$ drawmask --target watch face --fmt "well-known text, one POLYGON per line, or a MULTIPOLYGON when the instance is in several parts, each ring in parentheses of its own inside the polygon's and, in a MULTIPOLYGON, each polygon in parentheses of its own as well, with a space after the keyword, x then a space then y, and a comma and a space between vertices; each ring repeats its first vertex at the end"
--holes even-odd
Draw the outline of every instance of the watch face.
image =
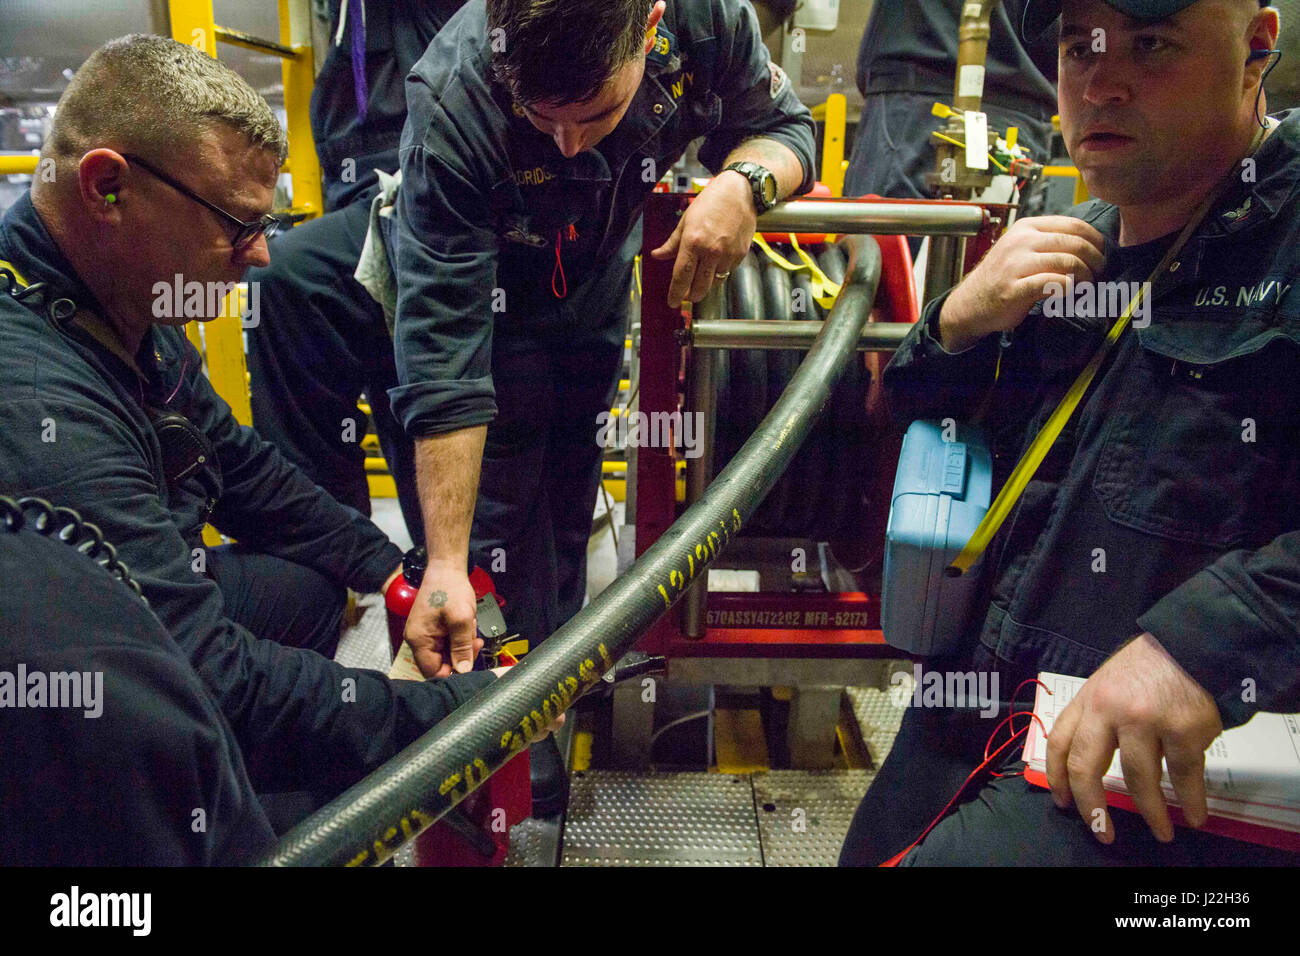
POLYGON ((765 204, 769 206, 775 204, 777 195, 777 185, 775 177, 769 172, 765 171, 762 178, 762 191, 765 204))

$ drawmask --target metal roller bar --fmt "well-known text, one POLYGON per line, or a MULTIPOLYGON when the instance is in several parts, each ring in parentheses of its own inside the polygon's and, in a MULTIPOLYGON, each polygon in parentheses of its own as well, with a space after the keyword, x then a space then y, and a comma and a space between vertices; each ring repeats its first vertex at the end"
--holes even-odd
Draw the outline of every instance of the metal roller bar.
POLYGON ((930 235, 975 236, 984 229, 987 218, 985 210, 980 206, 939 203, 891 203, 859 201, 801 200, 779 204, 758 218, 758 231, 764 232, 833 233, 837 234, 930 235))
POLYGON ((881 269, 880 248, 868 237, 845 240, 851 255, 845 283, 818 339, 783 394, 755 432, 695 504, 689 507, 631 568, 496 683, 425 733, 420 739, 288 833, 262 863, 266 865, 361 865, 381 863, 446 813, 537 736, 538 730, 596 683, 651 625, 675 604, 746 523, 793 458, 829 400, 834 385, 854 359, 854 349, 873 307, 881 269))
MULTIPOLYGON (((750 349, 771 350, 794 349, 809 349, 821 331, 823 323, 818 321, 765 320, 754 321, 705 319, 693 321, 690 333, 690 345, 697 350, 728 349, 750 349)), ((859 339, 857 351, 894 352, 913 326, 907 323, 872 323, 865 327, 859 339)))
POLYGON ((964 243, 955 236, 931 237, 928 253, 923 301, 931 301, 955 286, 961 277, 957 270, 961 267, 964 259, 964 243))

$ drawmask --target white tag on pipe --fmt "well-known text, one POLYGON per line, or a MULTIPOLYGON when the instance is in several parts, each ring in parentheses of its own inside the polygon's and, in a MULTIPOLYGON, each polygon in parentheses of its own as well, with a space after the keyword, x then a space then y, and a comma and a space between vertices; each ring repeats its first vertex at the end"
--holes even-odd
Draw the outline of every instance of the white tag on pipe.
POLYGON ((986 70, 983 65, 966 64, 960 68, 958 95, 962 97, 973 97, 982 99, 984 89, 986 70))
POLYGON ((967 111, 964 115, 966 150, 966 165, 968 169, 985 170, 989 169, 988 142, 988 124, 987 115, 982 112, 967 111))

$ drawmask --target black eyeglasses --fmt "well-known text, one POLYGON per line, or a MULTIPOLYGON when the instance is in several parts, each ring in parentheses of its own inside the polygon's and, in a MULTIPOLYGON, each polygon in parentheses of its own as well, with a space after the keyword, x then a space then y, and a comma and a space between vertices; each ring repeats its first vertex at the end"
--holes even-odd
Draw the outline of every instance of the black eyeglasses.
POLYGON ((231 242, 232 248, 239 249, 254 241, 261 235, 272 236, 280 226, 282 220, 271 214, 264 214, 257 219, 245 222, 200 196, 190 189, 139 157, 132 154, 122 154, 130 163, 138 165, 171 187, 212 211, 236 227, 236 233, 231 242))

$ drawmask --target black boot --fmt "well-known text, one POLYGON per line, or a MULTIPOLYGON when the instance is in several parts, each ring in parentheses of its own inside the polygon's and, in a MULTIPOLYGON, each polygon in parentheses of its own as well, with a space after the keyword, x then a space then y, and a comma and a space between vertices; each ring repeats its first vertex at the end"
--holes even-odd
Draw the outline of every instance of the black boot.
POLYGON ((551 818, 560 816, 567 808, 569 789, 569 778, 554 734, 530 746, 530 776, 533 814, 533 818, 551 818))

